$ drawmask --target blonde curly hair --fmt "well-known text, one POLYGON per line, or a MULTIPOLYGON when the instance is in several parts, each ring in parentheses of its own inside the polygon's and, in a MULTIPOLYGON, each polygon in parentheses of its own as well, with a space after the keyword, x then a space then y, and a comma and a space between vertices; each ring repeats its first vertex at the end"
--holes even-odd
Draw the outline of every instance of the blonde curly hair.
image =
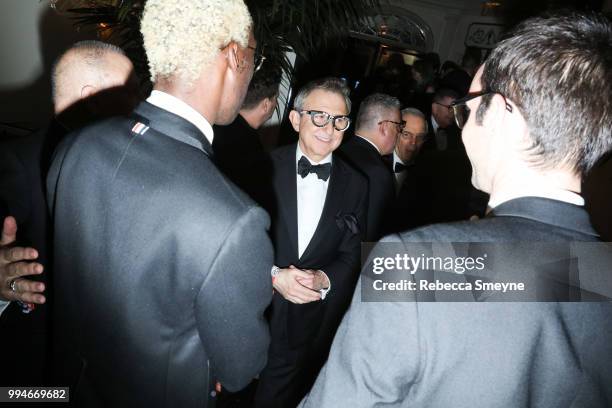
POLYGON ((247 48, 252 20, 247 8, 242 0, 147 0, 141 21, 141 28, 152 81, 178 74, 189 80, 197 79, 202 69, 212 63, 222 48, 233 41, 247 48))

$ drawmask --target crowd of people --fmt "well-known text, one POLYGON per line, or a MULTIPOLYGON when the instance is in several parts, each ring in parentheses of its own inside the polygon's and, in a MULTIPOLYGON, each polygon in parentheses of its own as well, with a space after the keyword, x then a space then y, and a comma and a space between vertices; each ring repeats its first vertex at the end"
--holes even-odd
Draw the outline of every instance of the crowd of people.
MULTIPOLYGON (((419 301, 413 296, 401 302, 365 301, 364 287, 372 286, 368 263, 392 243, 410 253, 411 243, 498 242, 599 242, 580 195, 582 180, 612 148, 612 80, 612 23, 600 14, 574 13, 527 19, 511 31, 481 66, 450 67, 447 81, 433 81, 429 63, 416 63, 412 73, 421 93, 401 98, 382 87, 363 96, 353 113, 354 96, 342 78, 318 78, 297 89, 287 118, 298 142, 266 152, 256 133, 275 111, 282 72, 263 60, 248 9, 242 0, 199 0, 180 4, 165 0, 147 0, 140 25, 154 90, 141 101, 132 64, 120 48, 94 40, 77 43, 60 57, 52 71, 54 116, 47 130, 3 141, 0 151, 0 216, 4 219, 0 244, 0 295, 3 353, 2 385, 70 386, 70 402, 77 407, 127 406, 202 407, 372 407, 376 406, 469 407, 606 407, 612 400, 612 304, 606 295, 593 302, 566 302, 562 297, 544 302, 504 302, 504 298, 482 297, 466 303, 419 301), (363 242, 378 243, 365 250, 363 242)), ((518 259, 515 267, 530 270, 529 259, 518 259)))

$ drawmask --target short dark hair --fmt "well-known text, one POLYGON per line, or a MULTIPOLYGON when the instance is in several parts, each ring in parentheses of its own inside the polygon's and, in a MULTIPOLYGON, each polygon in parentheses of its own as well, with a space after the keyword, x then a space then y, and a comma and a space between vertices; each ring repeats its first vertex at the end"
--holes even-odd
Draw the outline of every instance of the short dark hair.
POLYGON ((427 118, 424 113, 420 110, 416 108, 410 107, 409 107, 402 109, 400 112, 402 116, 405 115, 411 115, 419 118, 423 120, 424 124, 424 131, 426 134, 429 132, 429 128, 427 118))
POLYGON ((259 71, 254 74, 250 84, 241 109, 252 109, 260 102, 266 98, 272 99, 278 96, 282 73, 280 68, 276 65, 264 63, 259 71))
POLYGON ((432 83, 435 75, 435 71, 433 63, 429 60, 425 59, 421 59, 414 62, 412 69, 420 74, 423 79, 423 84, 428 85, 432 83))
POLYGON ((301 88, 298 92, 294 100, 293 105, 295 110, 302 110, 304 101, 310 93, 317 89, 319 89, 338 94, 344 98, 348 113, 350 113, 351 109, 350 89, 348 87, 345 80, 335 77, 325 77, 327 78, 318 79, 311 81, 301 88))
MULTIPOLYGON (((492 52, 485 64, 481 81, 483 89, 502 94, 516 105, 527 123, 532 143, 530 151, 537 166, 550 167, 560 163, 569 165, 583 177, 612 146, 612 25, 603 14, 572 12, 528 19, 519 24, 492 52)), ((476 114, 476 123, 481 123, 490 103, 492 94, 482 98, 476 114)))
POLYGON ((361 102, 356 120, 355 129, 358 130, 362 128, 373 128, 378 123, 388 110, 395 109, 399 110, 401 105, 398 98, 382 93, 375 93, 368 96, 361 102))
POLYGON ((443 99, 448 97, 454 100, 458 99, 459 98, 459 94, 454 90, 449 88, 439 88, 435 93, 433 97, 433 102, 442 103, 443 99))

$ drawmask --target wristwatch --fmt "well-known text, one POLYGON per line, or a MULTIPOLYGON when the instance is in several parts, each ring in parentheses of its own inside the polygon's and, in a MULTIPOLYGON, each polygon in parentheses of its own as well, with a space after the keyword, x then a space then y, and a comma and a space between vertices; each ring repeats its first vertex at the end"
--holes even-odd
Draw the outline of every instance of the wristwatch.
POLYGON ((273 284, 276 277, 279 273, 280 272, 280 268, 278 266, 274 265, 273 266, 271 270, 271 274, 272 282, 273 284))

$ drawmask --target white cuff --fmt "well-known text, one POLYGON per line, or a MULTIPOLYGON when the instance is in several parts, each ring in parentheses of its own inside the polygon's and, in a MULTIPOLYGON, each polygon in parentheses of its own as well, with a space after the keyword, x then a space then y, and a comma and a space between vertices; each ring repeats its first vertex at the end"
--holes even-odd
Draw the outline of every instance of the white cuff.
POLYGON ((317 270, 320 272, 324 274, 327 279, 328 283, 329 281, 329 285, 327 288, 321 289, 319 291, 321 296, 321 300, 324 300, 327 295, 331 289, 331 281, 325 272, 321 270, 317 270))

